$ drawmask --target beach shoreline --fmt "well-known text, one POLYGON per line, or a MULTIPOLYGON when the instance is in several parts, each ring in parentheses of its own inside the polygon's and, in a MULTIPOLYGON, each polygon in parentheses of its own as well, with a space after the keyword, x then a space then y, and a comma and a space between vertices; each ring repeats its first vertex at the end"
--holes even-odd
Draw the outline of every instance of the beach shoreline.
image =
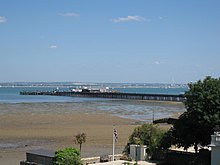
MULTIPOLYGON (((119 135, 119 140, 116 146, 116 153, 121 153, 127 142, 129 136, 137 125, 134 124, 136 120, 121 118, 110 114, 100 113, 73 112, 68 112, 61 108, 60 111, 53 112, 52 110, 46 111, 26 111, 28 110, 21 111, 13 109, 6 109, 11 113, 5 113, 0 115, 0 162, 5 165, 18 164, 20 160, 25 160, 25 151, 42 148, 52 150, 58 150, 67 147, 80 147, 74 143, 74 136, 78 133, 82 132, 86 133, 87 137, 86 143, 83 144, 82 153, 82 157, 99 156, 105 154, 111 154, 112 146, 112 133, 113 125, 115 125, 119 135)), ((0 104, 0 110, 11 107, 0 104)), ((30 109, 34 109, 36 107, 29 107, 30 109)), ((20 105, 20 109, 25 108, 20 105)))
MULTIPOLYGON (((86 132, 87 138, 86 142, 82 148, 82 157, 98 156, 112 154, 112 136, 113 124, 116 127, 119 137, 115 152, 119 154, 123 152, 124 147, 127 143, 129 136, 136 127, 143 122, 142 120, 132 119, 133 118, 120 117, 119 113, 124 113, 119 106, 115 109, 110 111, 104 110, 98 110, 97 104, 94 102, 85 102, 81 103, 15 103, 17 104, 3 103, 0 104, 0 162, 5 165, 18 164, 20 160, 24 160, 26 151, 37 149, 43 149, 56 150, 63 149, 66 147, 73 147, 78 148, 79 146, 74 143, 74 136, 78 133, 86 132)), ((143 102, 133 102, 132 100, 132 108, 138 106, 143 102)), ((122 102, 123 106, 131 103, 131 102, 126 101, 122 102)), ((107 104, 115 105, 118 101, 107 104)), ((128 113, 134 113, 139 110, 134 109, 134 111, 128 113)), ((153 106, 159 103, 149 103, 153 106)), ((106 104, 106 102, 102 102, 98 105, 106 104)), ((144 121, 151 122, 150 118, 144 121)), ((116 108, 113 105, 112 108, 116 108)))

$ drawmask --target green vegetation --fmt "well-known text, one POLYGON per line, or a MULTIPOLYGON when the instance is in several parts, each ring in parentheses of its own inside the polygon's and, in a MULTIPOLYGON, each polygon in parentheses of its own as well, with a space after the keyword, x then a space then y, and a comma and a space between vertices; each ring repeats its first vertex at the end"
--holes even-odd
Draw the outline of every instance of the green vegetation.
POLYGON ((148 155, 151 157, 157 154, 158 151, 162 151, 168 149, 172 145, 176 145, 179 147, 184 147, 184 149, 188 149, 189 147, 194 146, 195 151, 198 152, 198 145, 206 146, 210 143, 211 139, 211 135, 213 134, 215 126, 220 125, 220 78, 207 77, 202 81, 196 81, 198 82, 188 84, 190 89, 185 94, 186 99, 184 103, 186 108, 186 112, 184 112, 174 124, 172 128, 168 131, 161 130, 158 127, 151 124, 145 124, 135 129, 132 134, 129 138, 129 141, 124 151, 127 155, 129 151, 129 144, 134 144, 147 145, 148 149, 148 155))
POLYGON ((185 148, 186 149, 190 147, 190 146, 194 146, 196 153, 198 148, 198 144, 205 146, 211 143, 210 142, 211 134, 213 134, 213 129, 215 126, 220 124, 220 79, 210 78, 212 77, 207 77, 202 81, 198 81, 195 83, 189 83, 189 91, 185 93, 186 100, 185 105, 187 111, 180 116, 178 121, 176 122, 171 130, 173 139, 172 143, 185 148))
POLYGON ((81 152, 82 146, 83 145, 81 144, 86 142, 86 134, 84 133, 80 133, 76 135, 74 140, 76 144, 79 144, 80 146, 80 154, 81 152))
POLYGON ((143 145, 147 145, 148 149, 147 153, 148 153, 149 158, 154 156, 159 149, 160 151, 163 147, 162 144, 162 140, 165 135, 166 135, 166 131, 159 128, 158 127, 157 125, 149 124, 145 124, 143 125, 138 127, 134 129, 133 133, 130 135, 128 143, 126 147, 125 148, 124 153, 127 154, 129 153, 129 144, 136 144, 143 145))
POLYGON ((81 159, 80 156, 80 151, 78 149, 72 148, 66 148, 63 150, 59 150, 55 152, 55 156, 53 164, 56 165, 82 165, 81 159))

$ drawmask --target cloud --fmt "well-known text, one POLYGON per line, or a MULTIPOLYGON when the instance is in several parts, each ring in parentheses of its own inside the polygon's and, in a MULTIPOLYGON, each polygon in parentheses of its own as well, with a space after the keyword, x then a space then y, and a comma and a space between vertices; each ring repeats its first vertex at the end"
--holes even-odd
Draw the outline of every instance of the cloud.
POLYGON ((72 12, 68 12, 66 13, 61 13, 58 15, 65 17, 69 17, 78 18, 80 15, 77 13, 72 12))
POLYGON ((166 62, 158 61, 154 61, 153 64, 156 65, 164 64, 166 62))
POLYGON ((163 20, 165 18, 161 16, 158 17, 159 20, 163 20))
POLYGON ((159 16, 158 18, 159 20, 163 20, 166 19, 166 16, 159 16))
POLYGON ((57 45, 50 45, 49 48, 52 49, 57 49, 57 45))
POLYGON ((113 19, 112 20, 112 21, 117 23, 120 22, 127 22, 138 21, 139 22, 147 20, 143 17, 139 16, 128 16, 126 17, 121 17, 113 19))
POLYGON ((4 16, 0 16, 0 23, 5 23, 7 21, 5 17, 4 16))

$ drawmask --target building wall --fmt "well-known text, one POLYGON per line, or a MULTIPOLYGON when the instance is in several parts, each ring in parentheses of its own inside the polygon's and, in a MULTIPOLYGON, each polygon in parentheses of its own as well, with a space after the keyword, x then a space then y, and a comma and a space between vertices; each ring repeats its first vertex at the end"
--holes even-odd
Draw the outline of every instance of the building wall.
POLYGON ((33 162, 44 165, 53 165, 53 158, 49 157, 42 156, 29 153, 27 153, 27 161, 29 162, 33 162))
POLYGON ((134 160, 138 160, 138 161, 142 160, 146 160, 147 153, 146 152, 147 146, 143 145, 144 146, 136 145, 130 145, 130 152, 129 157, 130 157, 134 160))
POLYGON ((212 147, 211 158, 211 165, 220 165, 220 146, 214 146, 216 147, 212 147))

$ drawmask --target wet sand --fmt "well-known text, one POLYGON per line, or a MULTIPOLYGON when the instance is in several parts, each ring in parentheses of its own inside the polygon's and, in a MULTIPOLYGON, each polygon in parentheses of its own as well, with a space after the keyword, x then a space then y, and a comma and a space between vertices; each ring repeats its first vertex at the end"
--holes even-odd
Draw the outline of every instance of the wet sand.
MULTIPOLYGON (((116 153, 122 153, 123 149, 127 142, 129 136, 140 121, 131 119, 121 118, 115 115, 120 115, 127 111, 121 110, 121 106, 117 106, 117 110, 113 105, 118 102, 112 102, 110 107, 109 103, 105 106, 105 104, 101 104, 102 106, 113 108, 113 110, 100 110, 100 104, 99 105, 99 109, 94 102, 87 102, 83 103, 30 103, 8 104, 0 104, 0 164, 6 165, 19 164, 19 160, 24 160, 26 151, 34 149, 44 149, 55 150, 62 149, 66 147, 79 147, 79 145, 75 144, 73 139, 76 134, 84 132, 87 136, 86 143, 83 144, 82 149, 82 157, 99 156, 107 154, 112 154, 112 134, 113 126, 114 124, 119 135, 119 139, 116 145, 116 153)), ((173 110, 169 114, 175 114, 183 111, 181 106, 174 104, 173 110)), ((140 103, 133 102, 131 108, 134 108, 135 114, 140 103)), ((164 111, 169 110, 170 106, 165 103, 160 105, 165 107, 159 111, 164 111)), ((123 102, 124 106, 131 102, 123 102)), ((140 109, 139 116, 143 113, 140 109)), ((133 111, 129 111, 129 115, 133 111)), ((151 122, 151 119, 147 120, 151 122)))
MULTIPOLYGON (((71 112, 61 108, 57 111, 50 110, 44 111, 38 111, 32 110, 37 108, 32 104, 28 104, 28 107, 31 111, 21 110, 23 108, 27 108, 27 105, 23 106, 20 104, 18 109, 13 109, 16 105, 0 104, 0 110, 2 111, 6 108, 8 113, 4 113, 0 114, 0 164, 8 165, 19 164, 19 161, 25 159, 25 152, 32 149, 37 149, 41 148, 53 150, 62 149, 66 147, 79 147, 73 140, 75 134, 82 132, 86 133, 87 137, 86 141, 83 145, 82 150, 82 157, 94 156, 98 156, 112 153, 112 133, 113 125, 116 125, 116 128, 119 135, 119 140, 116 146, 116 153, 121 153, 127 142, 129 136, 137 125, 134 124, 135 120, 119 118, 110 114, 98 113, 88 113, 83 111, 71 112)), ((43 103, 39 103, 40 107, 44 107, 43 103)))

